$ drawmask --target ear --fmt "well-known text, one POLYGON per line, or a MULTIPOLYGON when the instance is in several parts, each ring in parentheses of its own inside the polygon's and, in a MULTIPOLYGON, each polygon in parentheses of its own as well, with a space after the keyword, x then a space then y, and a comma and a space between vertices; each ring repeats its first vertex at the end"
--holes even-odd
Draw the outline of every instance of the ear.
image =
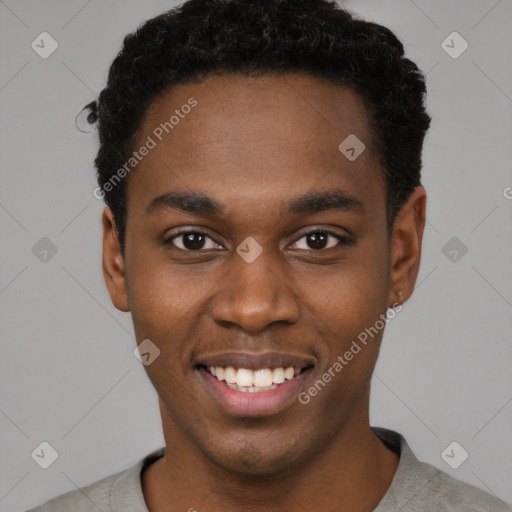
POLYGON ((390 266, 390 279, 391 283, 388 300, 389 308, 392 304, 403 303, 412 295, 420 266, 422 240, 425 223, 427 191, 421 186, 415 188, 399 211, 394 223, 391 243, 390 266))
POLYGON ((104 279, 112 302, 116 308, 124 312, 130 311, 128 300, 126 284, 124 262, 121 253, 117 230, 113 214, 109 207, 105 207, 102 215, 103 235, 103 255, 102 264, 104 279))

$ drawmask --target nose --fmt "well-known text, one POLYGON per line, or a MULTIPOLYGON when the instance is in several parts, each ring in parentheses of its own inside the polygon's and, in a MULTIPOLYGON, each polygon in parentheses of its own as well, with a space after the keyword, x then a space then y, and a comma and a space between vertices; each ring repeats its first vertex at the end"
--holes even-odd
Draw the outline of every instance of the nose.
POLYGON ((248 263, 237 255, 233 255, 233 266, 223 280, 217 293, 214 298, 211 313, 213 320, 224 327, 236 325, 247 332, 258 333, 274 323, 295 324, 299 317, 299 307, 297 298, 292 289, 292 284, 286 274, 283 264, 279 264, 267 257, 264 251, 253 263, 248 263))

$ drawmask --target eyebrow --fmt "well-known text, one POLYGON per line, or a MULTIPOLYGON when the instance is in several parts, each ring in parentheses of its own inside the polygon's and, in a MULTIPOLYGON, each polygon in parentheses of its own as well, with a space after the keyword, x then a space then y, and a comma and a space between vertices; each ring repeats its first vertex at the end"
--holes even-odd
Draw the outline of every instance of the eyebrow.
POLYGON ((288 213, 293 214, 311 214, 329 210, 340 210, 361 213, 365 212, 363 203, 355 197, 339 189, 336 189, 323 192, 314 192, 292 199, 288 205, 288 213))
MULTIPOLYGON (((320 192, 313 192, 293 198, 288 202, 288 213, 293 215, 318 213, 329 210, 337 210, 361 213, 365 211, 363 203, 355 197, 339 189, 320 192)), ((163 210, 170 209, 207 216, 220 216, 224 210, 224 206, 210 197, 191 192, 172 191, 156 197, 145 208, 145 214, 153 214, 163 210)))
POLYGON ((181 192, 177 191, 172 191, 156 197, 149 203, 145 209, 146 214, 153 214, 166 209, 171 209, 180 210, 186 212, 204 215, 220 215, 224 209, 221 204, 209 197, 194 193, 181 192))

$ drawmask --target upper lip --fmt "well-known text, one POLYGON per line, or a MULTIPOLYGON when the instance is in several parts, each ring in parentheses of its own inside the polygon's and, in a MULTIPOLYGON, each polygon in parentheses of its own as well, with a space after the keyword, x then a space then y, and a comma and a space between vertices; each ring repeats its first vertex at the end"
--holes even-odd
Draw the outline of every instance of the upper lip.
POLYGON ((229 353, 221 353, 209 355, 199 358, 196 366, 213 366, 243 368, 254 370, 265 368, 273 369, 282 367, 285 368, 292 367, 296 369, 303 369, 309 366, 314 366, 314 358, 274 352, 251 353, 247 352, 231 352, 229 353))

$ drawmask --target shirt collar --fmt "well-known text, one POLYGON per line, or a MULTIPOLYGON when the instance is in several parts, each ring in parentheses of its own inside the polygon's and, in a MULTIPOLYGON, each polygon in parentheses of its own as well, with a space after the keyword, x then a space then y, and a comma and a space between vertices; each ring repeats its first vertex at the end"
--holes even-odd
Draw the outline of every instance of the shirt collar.
MULTIPOLYGON (((400 461, 390 487, 377 507, 373 512, 393 512, 424 498, 423 494, 429 482, 437 476, 438 472, 431 466, 421 463, 415 456, 402 435, 392 430, 380 427, 371 427, 372 431, 394 452, 400 455, 400 461), (408 490, 404 494, 404 488, 408 490)), ((165 447, 160 447, 147 455, 135 465, 124 472, 115 480, 111 492, 111 512, 124 512, 129 509, 138 512, 149 512, 142 491, 141 474, 149 465, 165 455, 165 447)))
POLYGON ((120 474, 113 484, 111 491, 111 508, 112 512, 126 512, 126 510, 130 510, 134 512, 149 512, 144 497, 142 490, 141 474, 147 467, 157 460, 165 455, 165 447, 160 447, 149 454, 132 467, 120 474))

